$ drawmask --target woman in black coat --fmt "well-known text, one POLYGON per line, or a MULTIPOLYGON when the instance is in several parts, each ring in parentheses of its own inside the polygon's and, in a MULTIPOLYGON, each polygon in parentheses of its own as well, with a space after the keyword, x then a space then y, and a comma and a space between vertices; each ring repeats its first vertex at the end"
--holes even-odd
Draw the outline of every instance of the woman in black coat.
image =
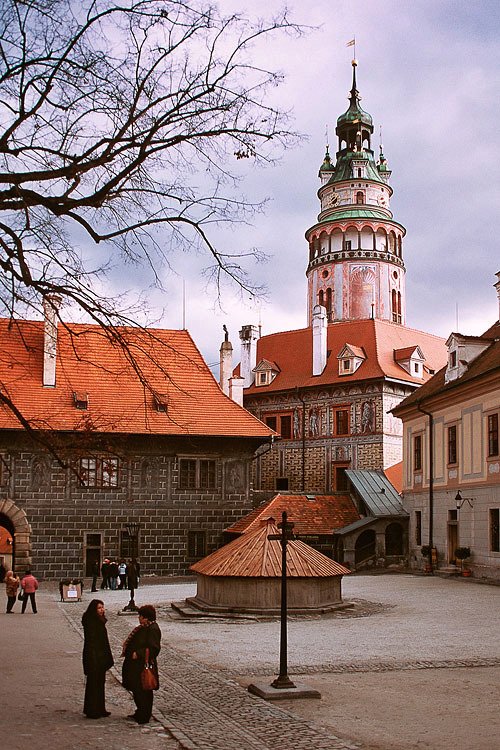
POLYGON ((82 623, 84 631, 83 668, 86 679, 84 706, 83 712, 89 719, 96 719, 109 716, 110 712, 105 709, 105 674, 114 664, 107 633, 104 603, 100 600, 94 599, 90 603, 82 618, 82 623))
POLYGON ((132 692, 136 708, 135 713, 129 717, 139 724, 147 724, 151 718, 153 702, 153 690, 143 690, 141 682, 141 675, 146 659, 146 650, 149 650, 149 660, 153 665, 153 671, 158 679, 158 670, 156 658, 161 648, 161 632, 156 620, 156 609, 151 605, 145 605, 138 608, 139 624, 129 635, 123 645, 122 654, 125 658, 122 670, 122 681, 125 688, 132 692))

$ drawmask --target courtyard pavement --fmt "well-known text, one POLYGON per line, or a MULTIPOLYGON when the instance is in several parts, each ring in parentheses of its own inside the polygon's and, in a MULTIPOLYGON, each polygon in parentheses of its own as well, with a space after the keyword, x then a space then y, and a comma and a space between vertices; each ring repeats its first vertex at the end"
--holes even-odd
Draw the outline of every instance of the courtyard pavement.
POLYGON ((478 584, 472 580, 404 575, 357 575, 344 578, 343 594, 353 605, 351 609, 323 617, 291 618, 288 629, 290 677, 320 690, 321 700, 290 700, 269 704, 245 690, 249 682, 272 682, 279 666, 279 620, 179 619, 169 605, 195 593, 195 583, 148 583, 136 591, 136 604, 155 603, 163 637, 160 659, 161 689, 155 694, 154 721, 145 727, 138 727, 124 717, 133 710, 131 698, 118 682, 121 665, 119 655, 123 639, 137 623, 137 617, 118 615, 130 597, 127 591, 84 591, 83 601, 60 603, 55 584, 43 583, 38 595, 38 615, 21 615, 18 601, 13 615, 0 614, 0 731, 2 746, 14 750, 61 750, 102 746, 109 750, 337 750, 498 750, 500 733, 500 587, 478 584), (116 664, 107 681, 107 706, 113 715, 95 722, 84 719, 82 712, 84 683, 81 668, 81 615, 92 597, 104 599, 108 618, 108 630, 116 664))

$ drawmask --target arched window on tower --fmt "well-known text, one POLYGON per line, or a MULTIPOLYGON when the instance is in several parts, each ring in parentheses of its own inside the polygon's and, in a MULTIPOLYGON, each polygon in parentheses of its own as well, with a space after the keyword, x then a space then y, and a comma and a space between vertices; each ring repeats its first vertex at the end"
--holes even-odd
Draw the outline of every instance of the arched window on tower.
POLYGON ((402 322, 401 305, 401 292, 398 291, 397 300, 397 322, 400 323, 402 322))
POLYGON ((357 177, 360 178, 362 177, 362 172, 361 168, 358 168, 357 171, 357 177))
POLYGON ((322 290, 320 290, 318 296, 318 303, 320 306, 324 306, 324 291, 322 290))
POLYGON ((391 231, 389 234, 389 251, 394 254, 396 253, 396 238, 395 233, 391 231))
POLYGON ((327 318, 328 322, 331 322, 332 312, 332 289, 328 288, 326 292, 326 302, 327 318))
POLYGON ((397 293, 395 289, 393 289, 392 292, 392 318, 393 322, 397 322, 397 293))
POLYGON ((397 239, 397 245, 398 251, 397 253, 399 258, 402 258, 402 240, 401 236, 398 236, 397 239))
POLYGON ((359 204, 364 204, 364 195, 362 191, 358 191, 356 194, 356 204, 361 205, 359 204))

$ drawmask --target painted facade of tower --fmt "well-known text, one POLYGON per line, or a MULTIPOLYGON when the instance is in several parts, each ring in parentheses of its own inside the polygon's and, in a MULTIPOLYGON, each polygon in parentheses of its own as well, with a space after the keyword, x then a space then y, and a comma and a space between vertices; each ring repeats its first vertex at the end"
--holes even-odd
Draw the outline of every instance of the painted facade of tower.
POLYGON ((356 61, 353 59, 353 78, 348 110, 338 118, 336 130, 338 145, 335 164, 331 160, 328 147, 319 174, 321 185, 318 192, 321 208, 317 222, 305 233, 309 244, 308 285, 308 326, 312 325, 314 307, 318 304, 326 308, 328 323, 375 318, 405 325, 405 268, 403 260, 403 240, 406 228, 394 220, 390 208, 390 201, 393 191, 389 184, 390 173, 381 145, 379 158, 376 163, 371 145, 373 122, 371 116, 362 109, 356 83, 356 61))

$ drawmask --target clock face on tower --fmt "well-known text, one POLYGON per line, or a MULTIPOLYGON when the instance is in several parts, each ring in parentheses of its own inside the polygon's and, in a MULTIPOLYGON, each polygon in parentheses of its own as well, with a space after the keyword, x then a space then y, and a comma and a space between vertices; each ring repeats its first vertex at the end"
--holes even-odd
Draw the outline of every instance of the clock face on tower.
POLYGON ((382 195, 380 195, 377 200, 378 204, 381 206, 386 206, 387 204, 387 200, 386 196, 382 195))
POLYGON ((334 206, 337 204, 338 200, 338 196, 336 193, 332 193, 330 197, 329 198, 328 202, 330 206, 334 206))

